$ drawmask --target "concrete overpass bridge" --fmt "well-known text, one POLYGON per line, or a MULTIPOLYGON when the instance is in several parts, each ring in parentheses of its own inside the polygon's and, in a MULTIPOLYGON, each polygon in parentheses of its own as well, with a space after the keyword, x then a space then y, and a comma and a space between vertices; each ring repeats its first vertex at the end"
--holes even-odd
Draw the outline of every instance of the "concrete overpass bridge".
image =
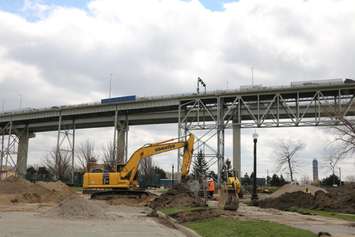
POLYGON ((7 112, 0 114, 0 156, 0 171, 10 164, 16 168, 17 174, 24 175, 26 171, 28 147, 28 141, 36 133, 51 131, 57 131, 57 154, 61 147, 66 137, 71 139, 70 146, 73 161, 75 148, 75 129, 102 127, 113 127, 115 154, 118 162, 124 162, 127 158, 127 137, 129 125, 138 125, 176 123, 179 137, 184 137, 189 131, 200 130, 204 133, 198 139, 195 149, 201 146, 207 146, 213 152, 219 172, 224 161, 224 129, 233 129, 233 166, 240 175, 240 128, 322 126, 328 126, 341 125, 339 118, 345 118, 351 121, 355 121, 355 105, 354 101, 355 89, 355 83, 337 82, 296 84, 290 86, 268 87, 255 86, 238 90, 224 90, 209 92, 201 94, 186 94, 150 97, 140 97, 133 101, 107 104, 97 103, 64 106, 36 109, 27 109, 19 111, 7 112), (214 137, 217 137, 217 143, 214 148, 206 143, 214 137))

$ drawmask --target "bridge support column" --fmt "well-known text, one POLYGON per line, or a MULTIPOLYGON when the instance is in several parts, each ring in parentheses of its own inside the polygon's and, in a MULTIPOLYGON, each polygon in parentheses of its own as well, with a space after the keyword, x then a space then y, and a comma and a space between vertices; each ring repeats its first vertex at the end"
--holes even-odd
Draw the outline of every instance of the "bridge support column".
POLYGON ((224 165, 224 116, 224 112, 223 107, 224 109, 224 103, 223 98, 218 97, 217 100, 217 164, 218 174, 217 172, 218 177, 217 182, 218 190, 220 190, 222 182, 221 172, 224 165))
POLYGON ((16 166, 16 174, 21 177, 24 177, 26 174, 27 165, 28 151, 29 139, 34 137, 34 134, 28 132, 28 129, 23 130, 25 131, 20 131, 19 135, 18 133, 17 135, 19 140, 18 145, 17 159, 16 166))
POLYGON ((238 124, 234 124, 233 122, 233 168, 238 178, 240 178, 241 174, 241 126, 238 124))
POLYGON ((116 158, 117 164, 122 164, 126 162, 127 160, 127 146, 128 130, 128 126, 125 126, 123 123, 121 127, 120 125, 117 129, 117 149, 116 158))

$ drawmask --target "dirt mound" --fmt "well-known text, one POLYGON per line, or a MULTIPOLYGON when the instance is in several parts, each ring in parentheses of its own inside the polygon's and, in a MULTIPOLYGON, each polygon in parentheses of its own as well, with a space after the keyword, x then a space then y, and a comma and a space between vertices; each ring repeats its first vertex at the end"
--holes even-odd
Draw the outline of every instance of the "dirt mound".
POLYGON ((314 195, 310 193, 300 192, 302 191, 288 193, 287 192, 275 198, 269 198, 259 201, 259 206, 265 208, 274 208, 282 210, 286 210, 292 208, 305 208, 327 210, 331 211, 335 211, 347 213, 355 213, 355 185, 346 185, 336 188, 328 188, 326 193, 320 190, 316 191, 314 195))
POLYGON ((271 198, 276 198, 286 193, 301 192, 305 192, 310 193, 314 196, 317 191, 323 191, 324 193, 328 192, 326 190, 316 186, 310 185, 303 185, 289 184, 285 184, 276 191, 269 196, 271 198))
POLYGON ((205 208, 207 209, 200 209, 183 212, 173 213, 175 214, 169 215, 173 218, 176 219, 179 223, 188 222, 192 221, 206 219, 221 216, 223 213, 223 211, 219 209, 209 208, 205 208))
POLYGON ((345 185, 338 187, 327 188, 328 194, 326 198, 329 197, 329 199, 327 200, 322 200, 323 196, 319 195, 318 199, 320 204, 323 203, 323 205, 320 205, 322 209, 328 210, 335 210, 348 213, 352 213, 355 214, 355 184, 345 184, 345 185))
POLYGON ((50 209, 42 215, 52 217, 75 218, 85 218, 83 219, 89 218, 110 219, 113 217, 106 211, 107 205, 103 202, 91 200, 84 199, 84 198, 77 197, 72 199, 68 199, 62 202, 56 207, 50 209))
POLYGON ((262 200, 259 201, 259 206, 265 208, 274 208, 282 210, 284 210, 288 209, 292 207, 309 208, 313 208, 314 206, 314 197, 312 194, 303 192, 301 191, 297 191, 299 192, 285 193, 280 196, 276 198, 270 198, 262 200))
POLYGON ((201 198, 197 196, 186 187, 185 186, 180 184, 180 185, 175 186, 173 189, 169 189, 166 193, 164 193, 155 199, 150 203, 150 207, 154 208, 155 209, 171 207, 190 207, 205 206, 204 202, 201 198))
POLYGON ((34 185, 30 182, 24 179, 18 177, 12 176, 11 176, 6 179, 1 181, 0 182, 0 194, 14 194, 28 192, 32 190, 34 185))
POLYGON ((71 188, 62 182, 61 181, 51 182, 47 182, 39 181, 41 182, 37 182, 36 184, 41 186, 51 191, 64 193, 71 194, 75 193, 71 188))
POLYGON ((24 179, 17 177, 12 176, 0 182, 0 202, 5 204, 12 203, 17 203, 21 202, 30 203, 55 202, 61 201, 69 197, 75 194, 67 189, 70 189, 64 183, 58 182, 47 182, 49 183, 39 182, 43 184, 32 183, 24 179))

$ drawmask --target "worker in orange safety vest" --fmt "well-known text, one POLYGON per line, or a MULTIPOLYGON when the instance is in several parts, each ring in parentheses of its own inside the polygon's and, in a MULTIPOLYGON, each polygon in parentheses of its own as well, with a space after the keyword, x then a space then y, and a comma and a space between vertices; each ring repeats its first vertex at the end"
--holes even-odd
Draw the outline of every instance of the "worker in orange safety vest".
POLYGON ((215 186, 213 178, 211 178, 213 177, 209 178, 208 183, 208 197, 211 198, 212 198, 215 190, 215 186))

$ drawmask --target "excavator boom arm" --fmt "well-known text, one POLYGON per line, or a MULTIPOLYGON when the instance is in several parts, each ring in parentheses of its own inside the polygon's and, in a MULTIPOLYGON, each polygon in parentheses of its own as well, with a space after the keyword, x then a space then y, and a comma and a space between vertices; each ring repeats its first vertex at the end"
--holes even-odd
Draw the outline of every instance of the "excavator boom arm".
POLYGON ((125 178, 130 177, 130 180, 133 180, 137 172, 140 161, 145 158, 162 153, 174 150, 181 148, 184 148, 183 158, 183 162, 181 168, 181 173, 182 177, 188 176, 189 171, 192 160, 193 146, 195 138, 193 134, 190 134, 187 140, 182 142, 183 141, 178 141, 174 142, 173 139, 163 142, 152 144, 147 145, 140 148, 134 152, 127 163, 123 168, 121 172, 121 178, 125 178))

